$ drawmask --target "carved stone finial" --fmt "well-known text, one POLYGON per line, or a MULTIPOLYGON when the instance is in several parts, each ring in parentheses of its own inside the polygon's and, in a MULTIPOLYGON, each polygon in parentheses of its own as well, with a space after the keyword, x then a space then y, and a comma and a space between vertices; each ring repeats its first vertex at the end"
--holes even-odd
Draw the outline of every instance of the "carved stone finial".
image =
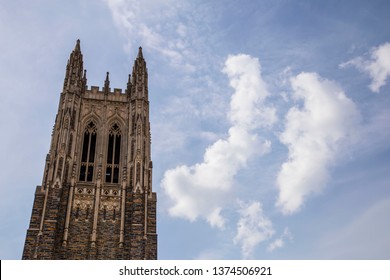
POLYGON ((77 39, 75 49, 73 50, 78 51, 80 51, 81 47, 80 49, 80 39, 77 39))
POLYGON ((127 93, 130 94, 131 94, 131 89, 132 85, 131 80, 131 74, 128 75, 127 89, 127 93))
POLYGON ((105 94, 108 94, 109 92, 110 81, 109 80, 109 72, 107 72, 106 75, 106 77, 104 85, 104 90, 105 94))

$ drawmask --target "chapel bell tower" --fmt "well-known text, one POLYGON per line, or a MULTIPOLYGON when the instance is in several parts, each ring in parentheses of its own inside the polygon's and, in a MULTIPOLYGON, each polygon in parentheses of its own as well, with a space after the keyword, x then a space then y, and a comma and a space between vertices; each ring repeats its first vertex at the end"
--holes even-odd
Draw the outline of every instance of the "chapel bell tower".
POLYGON ((42 184, 36 188, 30 223, 27 233, 22 259, 157 259, 156 204, 156 194, 152 189, 151 135, 149 117, 148 76, 146 64, 140 47, 125 90, 110 88, 109 74, 107 71, 103 88, 87 85, 87 72, 83 67, 83 59, 79 39, 68 60, 64 82, 51 139, 50 149, 45 162, 42 184))

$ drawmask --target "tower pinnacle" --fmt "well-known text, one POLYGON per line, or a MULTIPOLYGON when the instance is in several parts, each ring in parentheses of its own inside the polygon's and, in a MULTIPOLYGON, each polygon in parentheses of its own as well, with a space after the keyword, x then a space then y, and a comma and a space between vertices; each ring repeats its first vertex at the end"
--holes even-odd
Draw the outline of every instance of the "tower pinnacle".
POLYGON ((106 78, 104 84, 104 90, 105 94, 108 94, 110 89, 109 87, 110 85, 109 76, 109 72, 106 73, 106 78))
POLYGON ((135 60, 132 73, 132 86, 133 90, 131 95, 131 99, 132 98, 148 99, 148 95, 147 78, 148 77, 146 63, 143 57, 142 51, 142 47, 139 47, 139 50, 137 58, 135 60))
POLYGON ((130 73, 128 76, 128 80, 127 85, 126 92, 129 98, 130 98, 132 88, 131 75, 130 73))
POLYGON ((77 39, 76 45, 74 50, 76 51, 80 51, 80 39, 77 39))
POLYGON ((82 88, 83 82, 83 56, 81 52, 80 44, 80 40, 78 38, 74 49, 70 55, 66 69, 66 73, 64 81, 64 85, 63 90, 68 92, 81 93, 84 89, 82 88))
POLYGON ((138 54, 137 58, 143 58, 142 49, 142 48, 140 45, 138 54))

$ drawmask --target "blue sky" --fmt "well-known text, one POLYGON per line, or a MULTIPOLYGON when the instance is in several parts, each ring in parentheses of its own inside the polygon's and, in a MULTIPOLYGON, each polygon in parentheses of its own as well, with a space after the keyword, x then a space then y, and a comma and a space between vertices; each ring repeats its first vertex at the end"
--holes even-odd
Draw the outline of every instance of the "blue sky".
POLYGON ((124 88, 139 46, 143 48, 149 72, 149 93, 151 105, 152 158, 154 163, 153 188, 158 194, 159 259, 390 259, 390 84, 390 4, 386 1, 155 1, 102 0, 98 1, 10 1, 0 0, 0 74, 1 80, 0 127, 3 132, 0 142, 1 165, 0 182, 0 259, 20 259, 31 212, 35 186, 41 184, 44 161, 49 145, 67 60, 76 40, 80 39, 89 86, 103 86, 105 74, 109 70, 112 87, 124 88))

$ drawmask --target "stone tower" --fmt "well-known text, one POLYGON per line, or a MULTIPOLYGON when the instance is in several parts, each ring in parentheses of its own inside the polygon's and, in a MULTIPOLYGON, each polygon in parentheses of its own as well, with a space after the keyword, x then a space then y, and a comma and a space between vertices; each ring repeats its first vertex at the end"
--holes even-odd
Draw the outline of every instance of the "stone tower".
POLYGON ((46 158, 42 184, 36 188, 30 224, 27 232, 22 259, 157 259, 156 208, 156 193, 152 191, 152 171, 147 70, 141 47, 128 80, 126 90, 116 89, 111 90, 108 71, 102 90, 94 86, 88 88, 79 39, 67 63, 65 79, 53 130, 49 152, 46 158))

